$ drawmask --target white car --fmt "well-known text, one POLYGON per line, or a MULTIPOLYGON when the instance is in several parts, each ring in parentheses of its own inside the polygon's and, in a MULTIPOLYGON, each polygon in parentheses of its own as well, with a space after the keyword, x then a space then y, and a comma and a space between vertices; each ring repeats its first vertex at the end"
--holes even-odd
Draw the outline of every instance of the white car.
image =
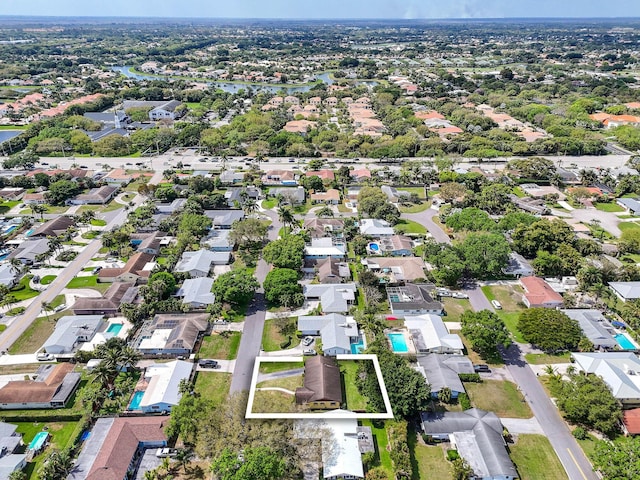
POLYGON ((315 349, 304 349, 303 351, 303 355, 306 356, 313 356, 317 355, 317 353, 315 349))
POLYGON ((55 358, 53 354, 48 353, 44 352, 39 352, 41 353, 37 353, 36 357, 38 361, 51 361, 55 360, 55 358))
POLYGON ((502 308, 502 306, 499 301, 498 301, 494 299, 494 300, 491 301, 491 303, 496 310, 501 310, 502 308))
POLYGON ((156 452, 156 457, 162 458, 167 457, 174 457, 177 455, 177 451, 178 450, 166 447, 164 448, 158 448, 156 452))
POLYGON ((56 307, 55 306, 54 312, 59 312, 66 309, 67 308, 66 304, 62 304, 56 307))
POLYGON ((307 336, 303 338, 302 342, 301 342, 303 346, 308 346, 312 344, 314 340, 313 337, 309 336, 307 336))

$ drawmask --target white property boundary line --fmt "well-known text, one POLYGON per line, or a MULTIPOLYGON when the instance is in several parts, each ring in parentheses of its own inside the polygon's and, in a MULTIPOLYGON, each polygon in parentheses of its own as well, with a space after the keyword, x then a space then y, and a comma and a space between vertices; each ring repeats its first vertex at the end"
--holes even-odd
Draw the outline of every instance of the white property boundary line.
POLYGON ((300 357, 285 356, 279 357, 256 357, 255 361, 245 417, 248 419, 390 419, 394 418, 391 405, 378 360, 377 355, 369 354, 345 354, 336 356, 336 360, 368 360, 373 362, 374 367, 383 399, 386 411, 382 413, 362 413, 346 412, 343 410, 338 410, 319 413, 253 413, 253 404, 255 395, 258 376, 261 363, 270 363, 283 362, 298 363, 303 362, 304 358, 300 357))

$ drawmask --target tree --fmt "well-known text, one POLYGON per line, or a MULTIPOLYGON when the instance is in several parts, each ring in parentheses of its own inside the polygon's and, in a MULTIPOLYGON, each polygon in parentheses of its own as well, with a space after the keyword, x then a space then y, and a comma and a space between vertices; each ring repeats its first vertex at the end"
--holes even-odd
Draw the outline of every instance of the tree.
POLYGON ((43 215, 47 212, 47 208, 45 205, 37 204, 31 204, 29 206, 31 210, 34 215, 40 214, 41 220, 43 219, 43 215))
POLYGON ((533 180, 549 180, 556 171, 553 161, 542 157, 533 157, 529 158, 524 158, 511 160, 508 164, 509 167, 519 171, 520 177, 533 180))
POLYGON ((485 211, 479 209, 474 207, 469 207, 452 214, 447 218, 446 223, 447 226, 455 231, 492 231, 496 229, 496 224, 485 211))
POLYGON ((514 230, 511 236, 513 241, 514 250, 521 254, 527 258, 534 258, 537 252, 542 250, 554 254, 561 244, 573 245, 575 241, 575 233, 571 227, 565 222, 559 219, 547 220, 549 219, 541 219, 536 222, 527 226, 523 224, 518 225, 514 230))
POLYGON ((620 437, 611 442, 607 441, 598 441, 592 458, 596 469, 601 473, 603 480, 619 480, 636 478, 640 469, 640 437, 635 436, 631 437, 620 437))
POLYGON ((399 220, 400 214, 396 207, 388 201, 386 194, 378 187, 365 186, 360 191, 358 195, 358 212, 371 218, 383 219, 394 225, 399 220))
POLYGON ((453 473, 452 480, 468 480, 469 478, 473 478, 474 473, 472 468, 463 458, 459 457, 452 461, 453 473))
POLYGON ((182 395, 178 404, 173 407, 170 416, 166 432, 169 437, 180 437, 185 444, 190 446, 195 445, 200 431, 201 425, 200 418, 212 410, 213 406, 210 400, 197 395, 182 395))
POLYGON ((230 238, 233 242, 241 245, 247 243, 263 243, 267 237, 268 225, 265 221, 255 218, 245 218, 245 219, 234 222, 231 229, 230 238))
POLYGON ((225 273, 217 277, 214 282, 213 291, 218 301, 239 305, 245 304, 250 301, 259 286, 258 282, 249 269, 236 269, 225 273))
POLYGON ((330 206, 324 206, 322 207, 316 211, 316 216, 319 217, 333 217, 334 213, 330 206))
POLYGON ((305 242, 303 237, 299 235, 288 235, 280 239, 266 245, 263 251, 263 257, 265 261, 272 264, 278 268, 287 268, 297 270, 301 269, 304 252, 305 242))
POLYGON ((295 220, 294 214, 290 207, 286 206, 280 206, 277 213, 280 220, 283 223, 285 235, 286 233, 286 226, 292 226, 295 220))
POLYGON ((452 392, 450 388, 448 387, 442 387, 438 393, 438 400, 443 403, 450 403, 452 398, 452 392))
POLYGON ((501 358, 498 348, 500 346, 507 348, 511 343, 510 335, 503 321, 494 313, 488 310, 483 310, 479 312, 466 311, 461 317, 462 333, 471 343, 473 350, 477 352, 482 358, 488 360, 501 358))
POLYGON ((65 201, 73 197, 79 193, 81 189, 77 182, 69 180, 59 180, 49 185, 49 190, 44 194, 48 202, 54 205, 59 205, 64 204, 65 201))
POLYGON ((547 352, 557 352, 576 349, 583 335, 582 331, 577 321, 572 319, 562 312, 558 310, 543 308, 531 308, 522 312, 519 317, 517 329, 522 333, 524 339, 528 342, 547 352))
POLYGON ((228 448, 223 451, 213 462, 210 469, 218 480, 278 480, 284 477, 286 470, 286 463, 282 457, 268 447, 262 446, 263 447, 247 448, 239 452, 234 451, 228 448))
POLYGON ((439 195, 443 202, 448 203, 455 201, 459 199, 463 199, 466 193, 466 187, 462 184, 455 182, 447 182, 440 185, 439 195))
POLYGON ((151 275, 147 284, 147 291, 153 292, 153 295, 156 301, 169 298, 170 295, 174 293, 177 283, 175 278, 170 272, 158 272, 151 275))
POLYGON ((73 465, 73 457, 68 450, 56 450, 51 451, 47 456, 42 465, 40 472, 40 478, 43 480, 58 480, 66 478, 70 472, 73 465))
POLYGON ((466 268, 474 278, 487 278, 498 277, 502 275, 502 270, 507 266, 511 249, 508 242, 502 234, 484 233, 472 233, 467 236, 457 247, 463 257, 466 268))
POLYGON ((268 273, 263 284, 266 298, 268 302, 274 305, 281 305, 284 303, 292 304, 294 294, 302 292, 302 287, 298 282, 298 271, 286 268, 275 268, 268 273), (283 302, 285 295, 289 296, 289 302, 283 302))
POLYGON ((511 204, 509 195, 512 193, 512 188, 506 185, 499 183, 495 183, 486 186, 482 188, 479 194, 475 196, 474 201, 477 207, 491 214, 503 214, 511 204))

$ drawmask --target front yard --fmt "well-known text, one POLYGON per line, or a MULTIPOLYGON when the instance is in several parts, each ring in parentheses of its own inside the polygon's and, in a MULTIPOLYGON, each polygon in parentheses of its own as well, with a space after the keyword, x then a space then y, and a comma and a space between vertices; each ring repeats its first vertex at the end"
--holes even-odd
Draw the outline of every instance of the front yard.
POLYGON ((93 275, 89 276, 75 277, 67 284, 66 288, 72 289, 87 288, 93 289, 103 293, 113 284, 109 283, 98 283, 97 278, 98 280, 98 275, 93 275))
POLYGON ((299 344, 300 340, 295 334, 297 326, 297 317, 289 317, 287 320, 287 330, 292 333, 286 336, 281 333, 281 329, 278 325, 279 319, 269 319, 265 321, 262 340, 262 349, 266 352, 283 350, 295 347, 299 344), (289 337, 291 341, 287 346, 287 344, 289 337))
POLYGON ((218 334, 214 334, 204 337, 198 356, 198 358, 206 358, 231 360, 236 358, 241 336, 240 332, 225 332, 218 334))
POLYGON ((509 447, 511 454, 511 458, 517 468, 519 476, 521 480, 565 480, 568 478, 563 467, 555 453, 548 439, 544 435, 520 434, 517 438, 517 442, 509 447))
POLYGON ((473 406, 480 409, 495 412, 499 417, 516 418, 531 418, 533 415, 527 403, 515 384, 509 381, 485 380, 481 383, 464 383, 465 388, 473 406))
POLYGON ((231 374, 215 372, 209 372, 199 371, 197 374, 195 384, 195 391, 203 397, 213 402, 215 406, 222 405, 228 395, 231 382, 231 374))
POLYGON ((47 319, 46 316, 37 318, 25 331, 11 346, 8 350, 10 354, 28 354, 36 352, 44 343, 49 336, 53 333, 55 326, 55 322, 51 319, 47 319))
POLYGON ((518 320, 520 312, 526 309, 522 301, 523 290, 520 286, 502 285, 493 285, 480 287, 489 301, 496 300, 500 302, 502 309, 496 310, 496 314, 503 320, 507 328, 512 334, 516 342, 522 343, 526 343, 517 327, 518 320))
POLYGON ((412 480, 443 479, 447 479, 452 478, 452 465, 446 458, 446 452, 443 445, 426 445, 420 441, 417 435, 413 430, 408 430, 408 441, 412 464, 413 472, 412 480))

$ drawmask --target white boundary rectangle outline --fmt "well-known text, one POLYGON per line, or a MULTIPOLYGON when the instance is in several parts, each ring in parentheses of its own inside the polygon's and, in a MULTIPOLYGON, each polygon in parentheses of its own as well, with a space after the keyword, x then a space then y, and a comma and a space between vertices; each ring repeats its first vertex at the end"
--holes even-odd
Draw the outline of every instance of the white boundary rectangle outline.
POLYGON ((328 411, 320 413, 254 413, 252 412, 260 366, 261 363, 270 363, 283 362, 298 363, 303 362, 304 358, 299 356, 256 357, 253 372, 249 393, 245 418, 250 419, 349 419, 390 419, 394 418, 387 390, 384 382, 377 355, 369 354, 344 354, 336 356, 336 360, 368 360, 373 362, 374 367, 383 399, 386 411, 382 413, 360 413, 350 412, 346 413, 344 410, 328 411))

